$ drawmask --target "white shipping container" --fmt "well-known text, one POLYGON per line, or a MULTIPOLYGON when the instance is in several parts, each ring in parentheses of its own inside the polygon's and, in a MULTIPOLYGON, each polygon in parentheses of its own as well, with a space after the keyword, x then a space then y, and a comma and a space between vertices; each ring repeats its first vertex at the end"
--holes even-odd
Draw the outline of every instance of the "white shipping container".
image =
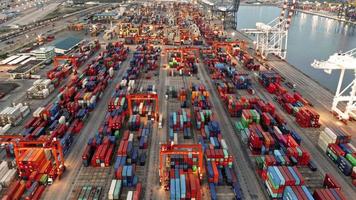
POLYGON ((34 117, 40 117, 40 115, 44 109, 44 107, 39 107, 34 111, 33 116, 34 117))
POLYGON ((41 84, 42 83, 42 79, 39 79, 33 82, 34 87, 35 86, 37 86, 41 84))
POLYGON ((6 161, 2 161, 0 165, 0 180, 3 176, 4 178, 4 176, 7 172, 9 170, 8 165, 6 161))
POLYGON ((228 150, 228 147, 225 140, 223 139, 221 139, 221 144, 223 148, 224 149, 228 150))
POLYGON ((176 133, 174 133, 174 144, 178 144, 178 134, 176 133))
POLYGON ((336 141, 336 139, 334 139, 328 134, 324 131, 322 131, 319 137, 319 138, 323 138, 327 143, 335 143, 336 141))
POLYGON ((0 128, 0 135, 4 135, 11 127, 11 124, 6 124, 6 125, 0 128))
POLYGON ((117 180, 113 179, 115 180, 112 180, 108 194, 108 199, 112 200, 115 198, 113 196, 115 187, 117 180))
POLYGON ((332 130, 327 127, 324 129, 324 132, 328 135, 334 140, 335 140, 336 142, 337 136, 332 130))
POLYGON ((318 142, 318 146, 324 151, 322 152, 326 152, 326 151, 328 147, 328 143, 324 140, 322 139, 324 138, 319 138, 318 142))
POLYGON ((132 132, 129 136, 128 141, 133 141, 134 134, 133 136, 132 132))
POLYGON ((47 87, 51 84, 51 80, 49 79, 45 79, 42 81, 42 85, 46 86, 47 87))
POLYGON ((13 179, 15 178, 16 172, 18 170, 14 169, 10 169, 1 180, 1 185, 5 187, 8 187, 13 179))
POLYGON ((353 150, 351 151, 356 152, 356 150, 355 146, 350 143, 348 143, 348 146, 353 150))
POLYGON ((65 122, 65 116, 61 116, 58 121, 60 125, 61 124, 65 124, 66 120, 65 122))
POLYGON ((282 133, 278 127, 276 126, 272 127, 274 128, 275 133, 277 133, 281 135, 282 135, 282 133))
POLYGON ((90 100, 89 103, 92 104, 96 102, 96 97, 97 99, 96 95, 93 95, 90 100))
POLYGON ((114 74, 114 71, 112 66, 110 69, 109 67, 109 76, 112 78, 114 74))
POLYGON ((133 191, 129 191, 127 196, 126 200, 132 200, 133 196, 133 191))
POLYGON ((331 138, 329 135, 324 133, 323 137, 328 144, 332 143, 336 143, 336 139, 331 138))

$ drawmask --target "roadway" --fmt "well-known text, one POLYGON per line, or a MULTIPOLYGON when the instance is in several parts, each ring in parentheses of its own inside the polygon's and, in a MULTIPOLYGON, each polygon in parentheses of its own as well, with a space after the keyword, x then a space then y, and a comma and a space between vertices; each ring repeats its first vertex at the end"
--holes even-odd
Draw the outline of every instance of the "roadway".
POLYGON ((72 13, 69 17, 62 18, 56 21, 44 23, 43 24, 25 31, 21 32, 19 35, 9 39, 1 41, 0 44, 1 48, 0 50, 0 54, 7 52, 11 52, 24 46, 31 43, 35 42, 38 34, 45 34, 50 32, 52 34, 66 29, 67 27, 67 22, 69 21, 73 21, 77 20, 78 17, 91 13, 95 13, 102 9, 103 9, 109 6, 110 5, 104 4, 105 5, 100 5, 92 7, 91 7, 87 9, 72 13), (14 44, 6 44, 6 42, 11 40, 15 42, 14 44))
MULTIPOLYGON (((167 99, 165 98, 165 94, 167 86, 167 70, 161 66, 167 64, 167 54, 165 53, 161 54, 160 58, 159 71, 159 82, 157 86, 157 93, 159 97, 159 113, 163 115, 163 128, 154 130, 152 136, 151 141, 148 160, 148 170, 147 176, 146 189, 144 195, 145 199, 150 199, 161 200, 168 199, 169 197, 168 193, 160 186, 158 168, 159 170, 159 160, 160 144, 163 144, 167 142, 168 111, 167 104, 167 99)), ((163 53, 166 46, 160 46, 163 53)))
POLYGON ((0 25, 0 27, 4 26, 19 25, 26 25, 35 21, 39 20, 43 17, 51 12, 56 9, 58 5, 62 4, 65 0, 54 0, 47 2, 41 7, 34 6, 30 7, 24 6, 20 8, 16 8, 12 10, 10 10, 10 12, 12 11, 19 10, 20 14, 17 16, 0 25))
POLYGON ((98 129, 107 112, 107 104, 111 96, 115 89, 115 85, 121 80, 124 73, 127 68, 128 68, 129 60, 131 60, 133 54, 131 52, 128 57, 126 61, 124 61, 121 68, 116 72, 115 71, 114 79, 112 79, 108 86, 94 111, 92 111, 83 128, 73 142, 69 153, 65 159, 66 170, 61 178, 61 179, 55 181, 54 184, 47 188, 43 195, 44 199, 59 199, 57 200, 69 199, 71 191, 78 176, 80 168, 82 167, 82 159, 81 157, 85 146, 89 138, 94 136, 98 129))

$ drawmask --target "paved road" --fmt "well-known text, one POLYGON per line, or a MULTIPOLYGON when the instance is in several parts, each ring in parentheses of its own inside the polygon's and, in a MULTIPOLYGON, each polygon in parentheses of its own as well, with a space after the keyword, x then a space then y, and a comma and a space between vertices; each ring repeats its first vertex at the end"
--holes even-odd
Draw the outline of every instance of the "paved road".
POLYGON ((5 41, 0 42, 0 47, 2 47, 0 50, 0 54, 7 52, 11 52, 27 44, 31 44, 31 43, 35 42, 36 38, 38 34, 45 34, 49 32, 53 33, 58 32, 67 28, 67 21, 72 21, 76 20, 79 16, 84 15, 90 13, 98 12, 98 10, 103 9, 109 6, 109 5, 104 4, 106 5, 101 5, 92 7, 85 10, 80 11, 70 16, 51 23, 49 24, 34 28, 34 30, 25 31, 18 36, 15 37, 5 41), (15 43, 10 45, 6 44, 7 41, 14 41, 15 43))
POLYGON ((130 53, 128 58, 123 64, 119 71, 115 73, 115 77, 109 84, 107 89, 106 89, 102 98, 93 112, 91 112, 89 117, 84 127, 78 136, 73 143, 72 149, 70 151, 65 160, 66 170, 63 176, 60 180, 56 180, 44 193, 44 199, 56 199, 61 200, 70 198, 70 193, 74 184, 79 171, 82 165, 81 155, 87 142, 88 138, 94 136, 100 125, 99 122, 103 120, 106 114, 108 101, 115 88, 116 83, 121 80, 124 72, 128 66, 128 61, 132 58, 132 53, 130 53))
POLYGON ((234 161, 233 165, 239 181, 243 194, 246 199, 267 199, 266 196, 265 190, 262 190, 260 183, 257 176, 252 167, 253 165, 247 153, 246 148, 236 135, 233 127, 230 121, 228 114, 224 108, 222 103, 219 98, 211 79, 208 74, 205 67, 201 64, 202 60, 200 59, 198 70, 199 70, 199 76, 203 83, 207 86, 208 90, 211 95, 210 99, 212 103, 214 112, 220 125, 222 133, 229 147, 230 152, 234 157, 234 161))
MULTIPOLYGON (((161 62, 159 68, 159 82, 157 86, 157 93, 159 97, 159 113, 163 115, 164 125, 162 129, 158 129, 154 130, 151 140, 150 148, 150 152, 148 160, 148 169, 145 196, 144 194, 145 199, 154 199, 156 200, 161 199, 165 199, 169 198, 168 193, 163 190, 159 185, 159 171, 158 173, 159 165, 159 161, 160 143, 166 143, 167 139, 166 137, 167 129, 167 122, 168 118, 167 107, 167 101, 165 98, 166 85, 167 81, 167 72, 164 68, 160 67, 167 62, 167 56, 161 54, 161 62)), ((164 48, 163 47, 162 52, 164 48)))
POLYGON ((51 12, 52 12, 56 9, 58 5, 64 1, 62 0, 62 2, 53 2, 41 8, 38 8, 34 7, 25 11, 22 12, 21 15, 9 21, 4 24, 2 24, 2 26, 7 25, 26 25, 30 23, 34 22, 41 19, 51 12))

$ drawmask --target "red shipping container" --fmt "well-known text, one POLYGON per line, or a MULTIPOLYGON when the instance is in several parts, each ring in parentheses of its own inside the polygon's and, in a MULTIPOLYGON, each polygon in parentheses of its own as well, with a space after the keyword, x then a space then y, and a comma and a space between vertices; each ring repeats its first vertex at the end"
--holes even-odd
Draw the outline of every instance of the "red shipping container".
POLYGON ((341 186, 331 174, 327 173, 326 173, 323 184, 324 187, 328 188, 332 188, 341 189, 341 186))
POLYGON ((136 185, 136 189, 133 197, 133 200, 139 200, 141 195, 142 185, 143 184, 139 183, 136 185))
POLYGON ((21 198, 21 197, 25 191, 26 190, 26 186, 24 185, 27 185, 23 182, 22 181, 17 189, 16 187, 16 192, 14 194, 11 199, 14 200, 20 200, 21 198))

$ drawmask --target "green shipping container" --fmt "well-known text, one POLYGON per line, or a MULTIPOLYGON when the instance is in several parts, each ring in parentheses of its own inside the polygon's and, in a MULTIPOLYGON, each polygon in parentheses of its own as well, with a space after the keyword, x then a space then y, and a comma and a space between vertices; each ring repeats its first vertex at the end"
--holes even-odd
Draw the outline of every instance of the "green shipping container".
POLYGON ((40 181, 39 179, 40 184, 45 185, 47 185, 48 177, 48 176, 49 175, 45 174, 41 176, 40 181))
POLYGON ((338 157, 336 156, 338 155, 335 155, 328 147, 326 153, 330 155, 332 158, 331 158, 335 163, 338 157))
POLYGON ((119 199, 121 190, 122 182, 121 180, 117 180, 115 187, 113 196, 115 200, 118 200, 119 199))
POLYGON ((354 168, 356 165, 356 159, 352 154, 348 154, 347 153, 346 158, 352 165, 354 168))
POLYGON ((120 139, 120 131, 118 130, 117 129, 114 133, 114 135, 116 140, 120 139))

